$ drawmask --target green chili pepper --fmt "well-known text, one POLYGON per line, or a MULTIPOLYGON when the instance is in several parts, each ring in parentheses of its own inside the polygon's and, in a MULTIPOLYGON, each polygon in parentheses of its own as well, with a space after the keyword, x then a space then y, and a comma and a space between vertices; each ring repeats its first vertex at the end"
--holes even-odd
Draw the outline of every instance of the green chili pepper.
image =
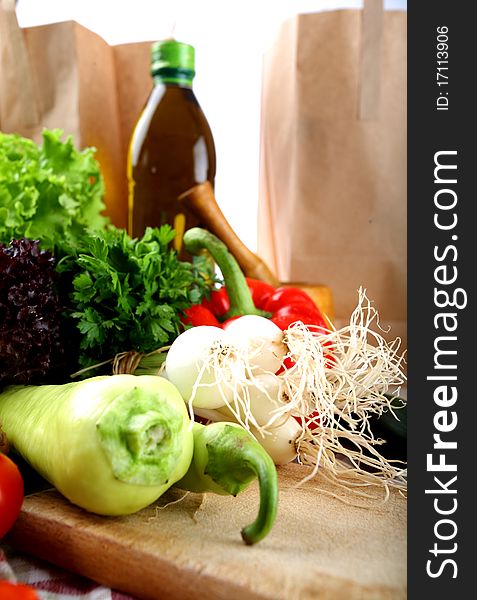
POLYGON ((176 483, 176 487, 194 492, 211 492, 224 495, 230 494, 235 496, 246 488, 254 479, 258 478, 260 497, 260 504, 258 516, 253 523, 243 528, 241 534, 246 544, 255 544, 269 533, 276 516, 278 500, 278 479, 275 466, 271 458, 250 433, 237 424, 224 422, 211 423, 205 426, 195 422, 193 426, 194 442, 194 449, 192 461, 188 471, 182 479, 176 483))

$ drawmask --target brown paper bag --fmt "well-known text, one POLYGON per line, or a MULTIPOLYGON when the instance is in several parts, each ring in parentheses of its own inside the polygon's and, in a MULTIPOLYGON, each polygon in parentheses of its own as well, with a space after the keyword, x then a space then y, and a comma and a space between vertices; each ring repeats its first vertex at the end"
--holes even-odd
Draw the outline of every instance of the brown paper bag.
POLYGON ((332 288, 336 318, 347 320, 357 302, 357 289, 363 286, 379 311, 382 323, 392 325, 390 337, 405 337, 406 331, 406 12, 383 12, 381 0, 365 0, 364 10, 343 10, 297 16, 284 23, 264 59, 262 113, 259 221, 259 253, 275 270, 281 280, 326 284, 332 288))
POLYGON ((0 0, 0 130, 6 133, 18 133, 39 142, 43 128, 59 128, 72 135, 76 146, 82 148, 93 145, 97 150, 96 157, 100 164, 105 179, 107 212, 114 224, 120 227, 127 226, 127 188, 126 165, 127 147, 134 124, 147 98, 151 84, 149 69, 150 42, 111 47, 100 37, 73 21, 20 29, 16 17, 14 0, 0 0))

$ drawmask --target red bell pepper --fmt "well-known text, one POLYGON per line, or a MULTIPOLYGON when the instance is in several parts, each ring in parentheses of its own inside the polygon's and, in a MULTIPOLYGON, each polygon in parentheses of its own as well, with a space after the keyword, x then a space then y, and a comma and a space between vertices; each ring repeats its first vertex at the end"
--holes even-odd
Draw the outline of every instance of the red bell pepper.
POLYGON ((192 255, 205 248, 211 254, 221 271, 225 285, 217 290, 212 291, 209 298, 204 300, 201 305, 193 306, 185 311, 185 321, 192 325, 219 325, 225 326, 230 319, 249 314, 256 314, 270 318, 282 330, 287 329, 292 322, 300 321, 304 324, 328 330, 329 326, 319 309, 309 295, 299 288, 287 287, 274 287, 264 282, 245 277, 236 260, 226 247, 215 235, 201 228, 194 228, 187 231, 184 237, 184 245, 192 255))

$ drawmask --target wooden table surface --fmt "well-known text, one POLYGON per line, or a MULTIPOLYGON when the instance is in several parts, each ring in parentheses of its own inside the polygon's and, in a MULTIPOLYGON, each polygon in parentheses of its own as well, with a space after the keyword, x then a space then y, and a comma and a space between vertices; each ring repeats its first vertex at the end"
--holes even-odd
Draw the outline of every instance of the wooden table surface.
POLYGON ((20 517, 7 540, 18 549, 145 600, 309 600, 401 600, 406 598, 406 499, 394 491, 384 504, 380 493, 371 500, 360 499, 361 507, 353 506, 350 493, 327 482, 321 474, 296 488, 303 475, 303 467, 292 464, 279 468, 280 498, 278 515, 272 532, 256 546, 244 546, 240 536, 240 529, 254 519, 258 506, 258 488, 255 484, 236 498, 204 494, 194 494, 172 489, 147 509, 128 517, 112 518, 92 515, 72 505, 52 489, 26 497, 20 517))

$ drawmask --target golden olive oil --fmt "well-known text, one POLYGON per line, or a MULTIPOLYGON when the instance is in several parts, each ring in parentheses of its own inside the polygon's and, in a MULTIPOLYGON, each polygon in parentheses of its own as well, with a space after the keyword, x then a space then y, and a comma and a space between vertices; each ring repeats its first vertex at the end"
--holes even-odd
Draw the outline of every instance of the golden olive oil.
POLYGON ((182 247, 182 235, 188 229, 201 223, 181 205, 178 196, 194 186, 207 180, 214 184, 216 165, 214 140, 209 125, 192 89, 192 81, 194 74, 194 50, 191 46, 170 40, 153 44, 151 70, 154 86, 134 129, 130 142, 127 170, 129 186, 129 216, 128 225, 129 233, 135 237, 141 236, 147 226, 159 226, 168 222, 176 231, 175 247, 180 253, 181 258, 189 258, 182 247))

